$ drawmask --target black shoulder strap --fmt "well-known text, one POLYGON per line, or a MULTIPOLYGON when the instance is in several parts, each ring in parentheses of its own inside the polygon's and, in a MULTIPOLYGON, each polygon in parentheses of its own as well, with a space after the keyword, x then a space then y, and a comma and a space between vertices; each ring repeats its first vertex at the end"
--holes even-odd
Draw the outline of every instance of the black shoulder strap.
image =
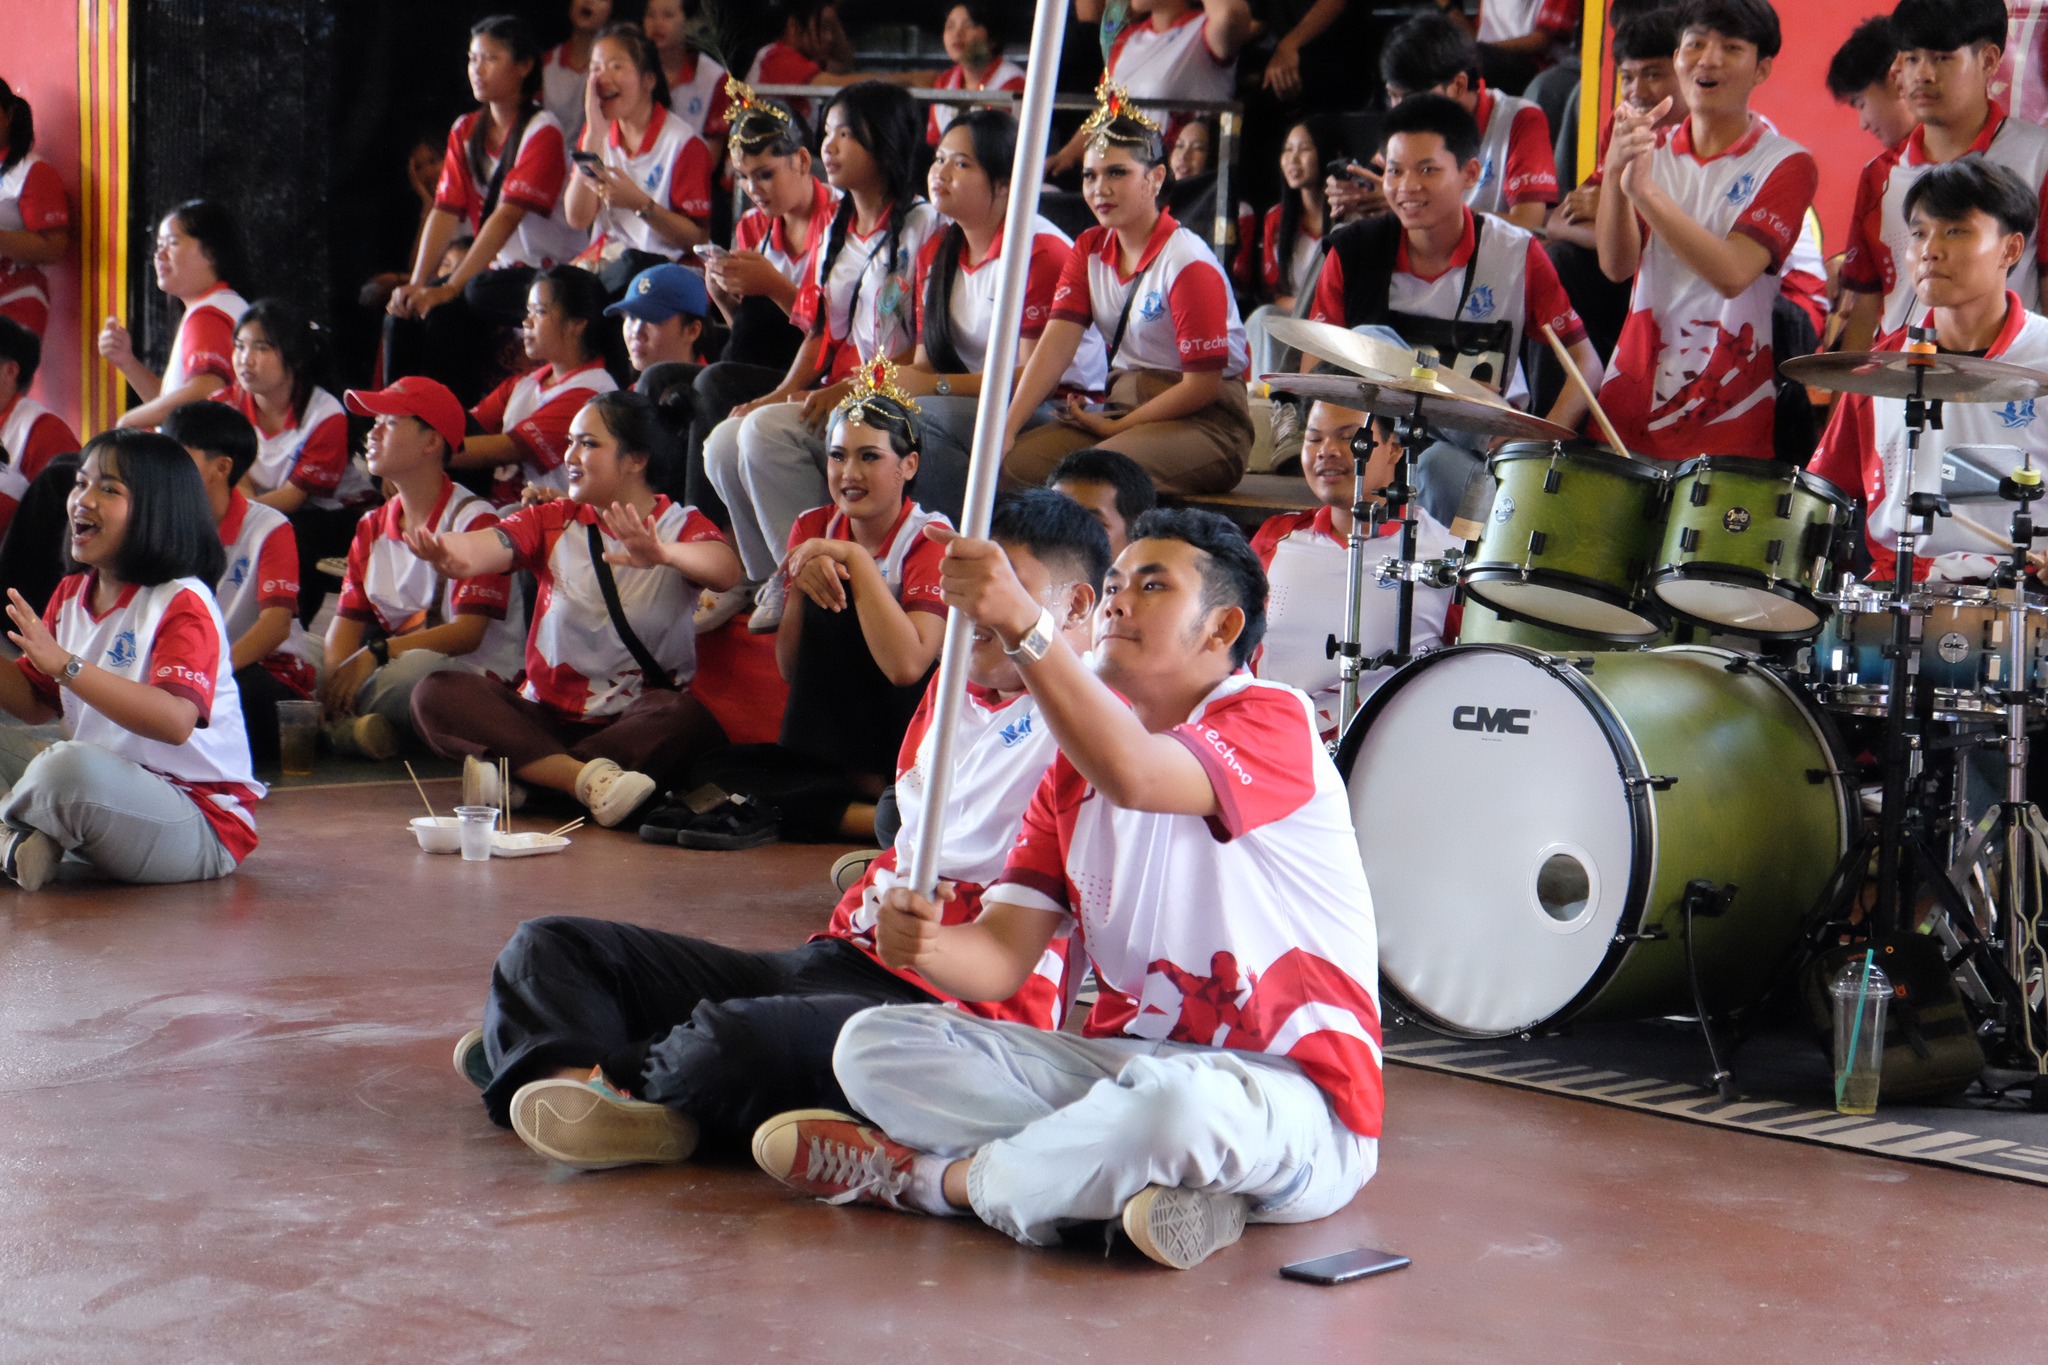
POLYGON ((1107 348, 1107 366, 1113 370, 1119 350, 1126 333, 1133 304, 1148 272, 1142 268, 1126 290, 1117 324, 1107 348))
MULTIPOLYGON (((532 105, 523 105, 521 113, 508 133, 489 184, 486 190, 478 221, 480 225, 488 220, 498 205, 502 189, 510 168, 516 160, 526 127, 536 110, 532 105)), ((491 117, 487 108, 479 116, 486 120, 491 117)))
POLYGON ((640 668, 648 685, 665 690, 679 690, 671 674, 658 662, 633 630, 625 614, 610 564, 604 558, 602 533, 594 521, 587 526, 589 552, 600 590, 610 619, 617 633, 640 668))
POLYGON ((1346 225, 1330 235, 1327 253, 1341 260, 1345 315, 1341 325, 1352 327, 1382 323, 1388 314, 1391 285, 1401 232, 1399 221, 1391 212, 1346 225))

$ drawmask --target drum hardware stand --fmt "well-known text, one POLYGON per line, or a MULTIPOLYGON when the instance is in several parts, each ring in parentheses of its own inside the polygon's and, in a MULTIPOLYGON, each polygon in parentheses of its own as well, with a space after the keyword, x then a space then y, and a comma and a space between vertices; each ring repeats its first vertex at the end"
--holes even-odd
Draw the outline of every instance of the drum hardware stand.
POLYGON ((1696 1017, 1713 1069, 1710 1079, 1720 1098, 1726 1102, 1734 1102, 1738 1097, 1732 1073, 1723 1062, 1710 1015, 1705 1002, 1694 951, 1693 921, 1695 916, 1717 917, 1726 913, 1739 889, 1734 883, 1720 887, 1705 878, 1688 881, 1681 896, 1683 915, 1683 942, 1687 974, 1696 1012, 1696 1017))

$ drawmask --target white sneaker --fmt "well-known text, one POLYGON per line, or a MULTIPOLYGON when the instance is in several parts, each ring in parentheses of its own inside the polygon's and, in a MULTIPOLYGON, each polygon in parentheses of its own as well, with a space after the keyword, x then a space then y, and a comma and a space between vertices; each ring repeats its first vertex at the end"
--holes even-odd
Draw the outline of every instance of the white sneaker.
POLYGON ((748 629, 751 634, 770 634, 777 630, 784 613, 787 591, 783 577, 779 572, 757 590, 755 609, 749 619, 748 629))
POLYGON ((38 891, 50 881, 63 857, 63 851, 49 835, 38 830, 16 831, 10 836, 4 855, 4 870, 24 892, 38 891))
POLYGON ((1241 1196, 1211 1194, 1185 1188, 1150 1185, 1125 1204, 1120 1218, 1123 1229, 1140 1251, 1155 1262, 1177 1269, 1191 1269, 1217 1250, 1235 1243, 1243 1233, 1248 1202, 1241 1196))
POLYGON ((704 592, 694 615, 694 627, 697 633, 708 633, 722 628, 742 610, 751 605, 759 588, 757 584, 742 582, 727 590, 718 593, 704 592))
MULTIPOLYGON (((462 804, 474 806, 499 806, 498 770, 495 764, 472 756, 465 756, 462 777, 462 804)), ((514 782, 510 786, 510 808, 515 811, 522 809, 526 801, 527 792, 521 784, 514 782)))
POLYGON ((596 758, 586 763, 576 779, 575 798, 587 807, 600 826, 616 827, 653 794, 656 787, 654 779, 642 773, 625 770, 609 758, 596 758))

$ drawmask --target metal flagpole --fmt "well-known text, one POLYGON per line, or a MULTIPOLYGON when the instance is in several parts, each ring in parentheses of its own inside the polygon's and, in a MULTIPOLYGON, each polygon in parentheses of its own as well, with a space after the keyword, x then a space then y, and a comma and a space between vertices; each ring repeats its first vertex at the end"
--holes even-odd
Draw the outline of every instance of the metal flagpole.
MULTIPOLYGON (((1016 363, 1033 232, 1064 32, 1067 0, 1036 0, 1036 7, 1004 228, 1004 245, 978 403, 961 532, 977 539, 988 534, 1016 363)), ((937 859, 943 815, 949 795, 955 729, 965 695, 972 623, 956 609, 948 613, 941 657, 931 765, 926 775, 923 818, 911 868, 911 886, 927 896, 934 892, 938 877, 937 859)))

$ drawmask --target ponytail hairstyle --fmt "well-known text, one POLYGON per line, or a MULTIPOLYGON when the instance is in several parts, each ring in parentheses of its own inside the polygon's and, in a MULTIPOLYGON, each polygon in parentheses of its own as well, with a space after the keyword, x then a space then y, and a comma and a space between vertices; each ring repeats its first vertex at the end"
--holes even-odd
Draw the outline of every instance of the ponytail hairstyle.
POLYGON ((606 288, 594 273, 565 263, 543 269, 534 276, 534 285, 545 285, 551 302, 561 308, 567 318, 585 323, 579 338, 580 361, 603 360, 608 370, 614 368, 615 352, 621 352, 623 346, 618 320, 605 314, 609 298, 606 288))
MULTIPOLYGON (((515 160, 527 124, 540 105, 543 79, 542 66, 543 53, 529 25, 516 15, 498 14, 479 20, 470 30, 471 38, 485 37, 505 48, 515 62, 529 62, 529 70, 522 84, 520 109, 501 149, 500 159, 507 164, 515 160)), ((486 169, 487 143, 491 119, 478 116, 467 144, 465 155, 473 183, 480 188, 492 184, 492 178, 486 169)), ((487 192, 482 218, 487 218, 496 207, 497 195, 487 192)))
POLYGON ((4 80, 0 80, 0 113, 4 113, 8 121, 8 134, 3 156, 0 156, 0 174, 10 171, 27 156, 33 147, 35 138, 33 114, 30 104, 24 97, 14 92, 4 80))
POLYGON ((640 74, 652 74, 655 80, 652 98, 656 106, 666 108, 671 102, 671 92, 656 45, 637 24, 616 22, 608 25, 599 32, 594 42, 613 41, 624 48, 640 74))
POLYGON ((268 297, 252 303, 233 329, 236 336, 252 325, 258 327, 269 344, 276 349, 292 382, 290 402, 294 414, 303 416, 312 393, 323 373, 326 349, 323 331, 294 304, 280 297, 268 297))
MULTIPOLYGON (((883 180, 883 192, 888 204, 887 262, 892 273, 901 274, 900 234, 910 210, 920 199, 913 170, 922 146, 922 132, 913 101, 903 88, 887 81, 865 81, 841 88, 825 105, 820 126, 835 106, 841 110, 852 138, 870 153, 883 180)), ((855 214, 854 195, 843 194, 828 232, 816 276, 822 288, 848 235, 855 214)), ((812 334, 823 335, 831 308, 821 306, 812 322, 812 334)))
POLYGON ((640 455, 644 458, 643 476, 650 489, 663 490, 671 483, 676 457, 675 437, 654 400, 629 388, 597 394, 584 407, 596 411, 616 444, 620 455, 640 455))
POLYGON ((176 205, 164 217, 175 220, 181 232, 197 240, 219 280, 238 291, 247 284, 247 261, 242 236, 237 221, 228 209, 215 201, 193 198, 176 205))
POLYGON ((1317 170, 1308 184, 1298 191, 1284 187, 1280 203, 1280 215, 1275 237, 1275 257, 1278 273, 1276 294, 1298 293, 1291 276, 1293 256, 1298 239, 1307 196, 1313 196, 1321 209, 1325 235, 1329 233, 1328 204, 1321 174, 1324 147, 1336 145, 1327 132, 1309 118, 1294 123, 1288 130, 1289 136, 1296 128, 1305 131, 1315 144, 1317 170))
POLYGON ((757 96, 745 82, 729 76, 723 89, 732 106, 727 148, 733 161, 743 156, 790 157, 811 145, 812 132, 801 115, 784 101, 757 96))
MULTIPOLYGON (((921 309, 923 339, 928 357, 940 373, 960 373, 966 369, 956 346, 950 302, 966 245, 964 229, 957 223, 950 223, 942 234, 928 279, 921 309)), ((994 186, 1007 187, 1015 156, 1018 128, 1015 118, 1006 110, 976 107, 957 117, 947 130, 967 129, 974 156, 994 186)))
MULTIPOLYGON (((98 452, 102 469, 127 486, 130 503, 127 527, 110 572, 122 583, 150 587, 184 576, 199 579, 211 587, 225 571, 226 557, 202 477, 187 450, 168 435, 138 429, 113 428, 89 439, 81 454, 81 464, 98 452)), ((78 569, 66 544, 66 568, 78 569)))

